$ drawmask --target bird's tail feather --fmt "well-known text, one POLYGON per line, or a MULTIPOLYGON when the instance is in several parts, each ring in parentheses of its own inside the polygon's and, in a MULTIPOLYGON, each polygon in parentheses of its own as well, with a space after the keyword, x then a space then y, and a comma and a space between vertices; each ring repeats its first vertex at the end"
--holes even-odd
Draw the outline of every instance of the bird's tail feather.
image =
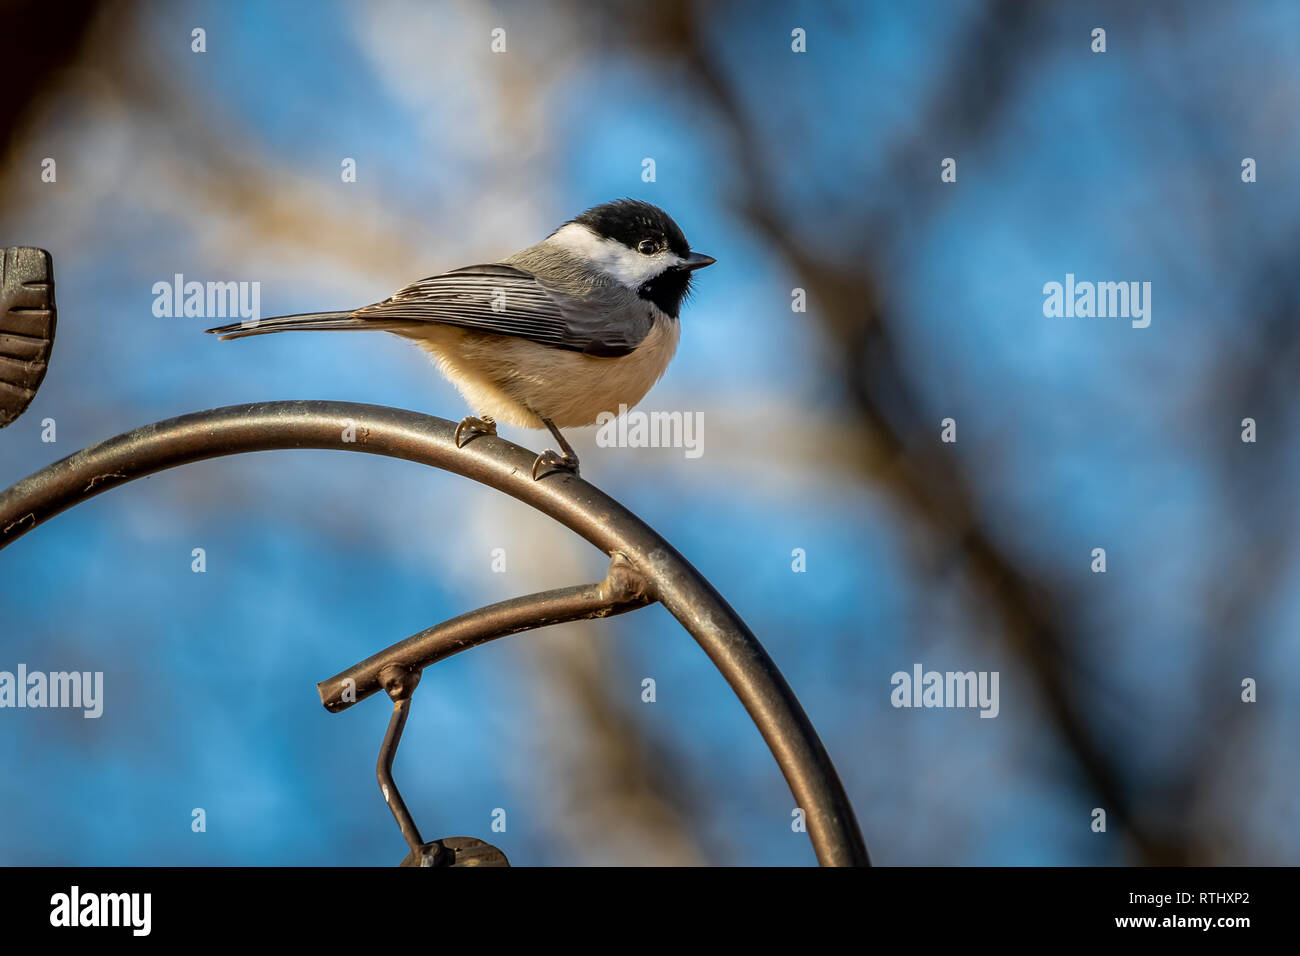
POLYGON ((301 314, 266 318, 231 324, 206 330, 206 332, 218 335, 221 340, 226 340, 284 331, 349 330, 368 330, 377 331, 392 330, 412 325, 409 321, 361 317, 352 311, 301 314))

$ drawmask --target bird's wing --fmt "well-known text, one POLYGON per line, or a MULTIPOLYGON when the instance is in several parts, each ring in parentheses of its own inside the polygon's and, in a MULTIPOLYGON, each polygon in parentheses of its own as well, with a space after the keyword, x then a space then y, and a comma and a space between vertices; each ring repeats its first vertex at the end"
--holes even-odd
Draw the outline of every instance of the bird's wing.
POLYGON ((513 266, 499 263, 466 267, 415 282, 385 301, 354 311, 355 318, 388 322, 433 323, 528 339, 546 346, 602 357, 624 356, 636 348, 649 332, 652 322, 650 311, 631 293, 621 289, 595 289, 583 296, 566 293, 513 266))

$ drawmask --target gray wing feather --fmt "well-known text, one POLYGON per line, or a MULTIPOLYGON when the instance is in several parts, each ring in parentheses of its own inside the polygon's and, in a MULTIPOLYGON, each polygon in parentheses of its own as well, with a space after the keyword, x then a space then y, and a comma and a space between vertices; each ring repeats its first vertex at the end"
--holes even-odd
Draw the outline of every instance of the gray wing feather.
POLYGON ((361 319, 443 324, 485 332, 524 338, 546 346, 603 357, 623 356, 635 349, 649 332, 653 321, 648 307, 631 291, 612 285, 588 286, 580 295, 560 291, 554 282, 541 282, 536 275, 505 263, 467 267, 417 281, 383 302, 357 310, 354 315, 361 319))

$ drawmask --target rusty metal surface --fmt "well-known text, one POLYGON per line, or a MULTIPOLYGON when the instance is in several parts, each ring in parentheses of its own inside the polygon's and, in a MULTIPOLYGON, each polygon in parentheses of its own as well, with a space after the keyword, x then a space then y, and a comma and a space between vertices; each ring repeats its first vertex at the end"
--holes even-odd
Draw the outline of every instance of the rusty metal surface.
POLYGON ((781 768, 799 807, 805 811, 808 834, 822 865, 867 865, 870 861, 850 803, 824 747, 786 681, 759 642, 713 587, 666 541, 615 500, 575 475, 558 471, 535 482, 530 473, 536 454, 494 435, 483 435, 459 449, 454 439, 456 423, 418 413, 379 406, 319 401, 292 401, 235 406, 211 410, 152 424, 83 450, 24 479, 0 495, 0 549, 67 508, 126 482, 190 462, 253 451, 300 448, 358 451, 422 463, 465 476, 503 492, 547 514, 611 556, 622 555, 670 613, 695 638, 744 704, 781 768))
POLYGON ((11 247, 0 250, 0 429, 15 421, 29 406, 46 374, 56 329, 56 313, 52 259, 47 251, 29 247, 11 247))

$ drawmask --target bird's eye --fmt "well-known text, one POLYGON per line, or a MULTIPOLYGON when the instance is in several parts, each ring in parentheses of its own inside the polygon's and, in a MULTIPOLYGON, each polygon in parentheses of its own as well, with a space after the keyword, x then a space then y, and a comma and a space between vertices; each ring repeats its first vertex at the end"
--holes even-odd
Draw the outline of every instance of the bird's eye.
POLYGON ((651 255, 655 253, 657 249, 657 245, 655 241, 650 239, 644 239, 638 245, 638 252, 644 255, 651 255))

